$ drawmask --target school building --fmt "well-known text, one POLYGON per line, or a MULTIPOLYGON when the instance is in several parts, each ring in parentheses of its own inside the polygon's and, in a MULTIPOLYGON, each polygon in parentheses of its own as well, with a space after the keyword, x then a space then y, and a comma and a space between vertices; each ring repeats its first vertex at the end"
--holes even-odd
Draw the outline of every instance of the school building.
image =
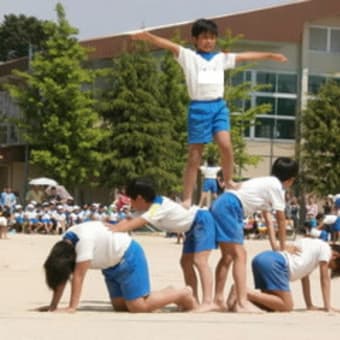
MULTIPOLYGON (((244 177, 250 177, 269 174, 270 167, 274 159, 279 156, 294 156, 300 140, 300 127, 299 120, 309 98, 317 93, 321 85, 331 78, 340 79, 340 0, 308 0, 291 2, 287 4, 229 15, 222 12, 220 16, 211 18, 219 25, 220 36, 229 29, 234 36, 240 34, 244 37, 233 47, 233 51, 269 51, 285 54, 288 59, 288 63, 279 63, 268 61, 260 61, 238 76, 235 82, 249 81, 253 84, 270 84, 272 88, 252 93, 249 101, 242 103, 246 108, 263 103, 271 103, 272 111, 256 117, 257 124, 246 131, 247 147, 249 152, 254 155, 259 155, 263 158, 257 167, 250 167, 240 175, 244 177)), ((28 176, 33 177, 35 169, 29 169, 27 162, 28 147, 21 142, 15 127, 9 123, 2 123, 0 127, 0 188, 8 184, 20 193, 28 176)), ((107 65, 109 61, 134 44, 129 38, 128 33, 122 34, 81 41, 82 46, 94 49, 89 56, 92 66, 96 68, 107 65)), ((182 40, 190 41, 190 32, 192 21, 154 28, 151 31, 158 35, 171 39, 176 33, 180 33, 182 40)), ((28 58, 23 58, 0 64, 0 86, 8 80, 13 69, 18 68, 24 70, 28 68, 28 58)), ((18 116, 19 111, 5 91, 0 90, 0 110, 8 116, 18 116)))

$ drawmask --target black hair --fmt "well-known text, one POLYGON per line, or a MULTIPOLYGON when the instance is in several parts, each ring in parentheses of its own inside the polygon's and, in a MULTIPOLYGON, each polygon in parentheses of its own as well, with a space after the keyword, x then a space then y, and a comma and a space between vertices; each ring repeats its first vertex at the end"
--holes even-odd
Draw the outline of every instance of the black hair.
POLYGON ((287 157, 281 157, 277 158, 272 166, 272 169, 271 174, 276 177, 282 182, 283 182, 289 179, 297 177, 298 173, 298 164, 294 159, 287 157))
POLYGON ((213 157, 208 157, 207 160, 207 165, 209 166, 213 166, 215 163, 215 161, 213 157))
POLYGON ((46 282, 49 288, 53 290, 57 288, 61 284, 65 283, 69 278, 74 271, 76 258, 76 254, 74 246, 68 242, 63 240, 56 243, 51 250, 44 264, 44 268, 45 272, 46 282))
POLYGON ((126 193, 129 198, 136 200, 137 196, 141 196, 146 202, 153 202, 156 196, 155 187, 155 185, 153 181, 149 178, 143 177, 139 177, 141 178, 136 178, 131 181, 127 186, 126 189, 126 193))
POLYGON ((197 38, 201 33, 205 33, 207 32, 212 34, 216 36, 218 36, 218 28, 215 22, 211 20, 205 19, 197 19, 193 24, 191 30, 191 36, 197 38))
POLYGON ((332 252, 334 252, 338 253, 339 256, 334 259, 334 264, 335 262, 334 268, 331 269, 331 278, 337 277, 340 276, 340 245, 334 244, 331 245, 332 252))

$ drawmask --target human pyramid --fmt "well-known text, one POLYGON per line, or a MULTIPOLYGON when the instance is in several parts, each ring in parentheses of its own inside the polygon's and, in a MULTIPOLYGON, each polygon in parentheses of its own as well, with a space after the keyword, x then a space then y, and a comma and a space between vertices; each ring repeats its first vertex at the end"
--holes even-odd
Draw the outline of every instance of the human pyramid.
POLYGON ((187 165, 184 171, 184 187, 183 202, 179 203, 161 195, 155 191, 152 179, 140 177, 128 182, 125 192, 131 201, 131 207, 141 215, 110 225, 95 220, 70 227, 52 249, 44 264, 47 285, 52 289, 52 298, 49 305, 38 308, 39 311, 56 311, 75 312, 80 301, 82 285, 88 268, 102 270, 114 311, 151 312, 172 303, 176 304, 181 311, 207 312, 212 311, 226 311, 242 313, 251 313, 265 311, 292 311, 293 301, 288 281, 301 280, 307 309, 317 309, 313 304, 309 284, 309 275, 316 267, 320 268, 323 311, 333 310, 330 299, 330 278, 340 274, 340 246, 329 244, 320 239, 304 238, 293 244, 286 244, 284 190, 290 188, 298 174, 297 161, 287 157, 280 157, 274 162, 270 176, 259 177, 237 184, 232 181, 233 165, 233 155, 230 137, 230 122, 229 111, 223 98, 224 84, 224 70, 235 67, 236 62, 241 61, 267 59, 280 62, 286 62, 284 55, 267 52, 250 52, 234 53, 214 52, 218 33, 216 23, 201 18, 192 25, 192 37, 196 52, 146 31, 134 34, 131 39, 148 41, 160 48, 170 50, 183 69, 191 101, 189 106, 188 133, 189 152, 187 165), (182 255, 180 261, 186 286, 181 289, 170 287, 154 292, 150 291, 150 281, 146 257, 140 244, 131 238, 128 232, 143 227, 146 223, 168 232, 185 233, 182 255), (213 203, 209 210, 192 205, 191 198, 201 160, 204 145, 214 139, 218 145, 226 190, 213 203), (261 210, 268 226, 271 249, 256 255, 252 262, 252 268, 256 289, 249 289, 246 284, 246 267, 247 259, 243 233, 244 217, 261 210), (215 271, 215 285, 212 270, 209 265, 209 256, 216 247, 220 248, 221 255, 215 271), (71 295, 67 308, 58 308, 65 286, 71 277, 71 295), (226 300, 224 292, 228 272, 231 267, 234 283, 226 300), (279 231, 277 241, 270 215, 273 210, 279 231), (202 292, 198 292, 199 280, 202 292))

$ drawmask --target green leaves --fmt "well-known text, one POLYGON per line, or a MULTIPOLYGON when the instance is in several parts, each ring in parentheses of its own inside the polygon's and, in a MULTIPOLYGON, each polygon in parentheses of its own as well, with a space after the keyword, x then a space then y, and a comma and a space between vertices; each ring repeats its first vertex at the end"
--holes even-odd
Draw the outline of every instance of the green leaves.
POLYGON ((312 191, 322 195, 326 195, 330 193, 335 193, 340 191, 340 178, 339 180, 340 166, 339 162, 340 156, 340 123, 340 85, 329 80, 321 89, 318 95, 313 99, 309 101, 308 106, 302 116, 302 139, 301 156, 303 167, 303 181, 306 186, 306 191, 312 191))
POLYGON ((30 162, 39 167, 41 172, 48 174, 71 189, 81 184, 88 183, 90 178, 97 175, 102 159, 98 150, 99 142, 108 135, 102 132, 99 117, 93 107, 94 101, 90 92, 86 88, 86 84, 92 85, 94 74, 83 67, 86 56, 86 52, 73 37, 76 31, 67 21, 62 7, 59 3, 56 7, 58 19, 56 24, 47 23, 42 26, 48 34, 48 38, 42 46, 41 51, 35 53, 31 63, 31 73, 16 72, 17 76, 24 82, 25 86, 13 85, 9 87, 11 94, 17 101, 21 108, 23 116, 20 126, 23 133, 30 145, 31 153, 30 162))

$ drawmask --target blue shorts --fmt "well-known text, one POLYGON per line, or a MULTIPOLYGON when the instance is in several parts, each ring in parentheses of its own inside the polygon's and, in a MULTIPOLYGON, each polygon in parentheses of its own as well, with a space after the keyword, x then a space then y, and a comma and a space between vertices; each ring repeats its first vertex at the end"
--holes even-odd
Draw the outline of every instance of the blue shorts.
POLYGON ((244 240, 244 217, 242 205, 239 199, 233 194, 229 192, 226 192, 219 196, 213 203, 210 210, 212 215, 216 222, 216 239, 218 243, 223 242, 228 243, 232 243, 243 244, 244 240))
POLYGON ((190 230, 185 233, 185 240, 183 246, 183 253, 195 253, 215 249, 217 248, 215 233, 215 222, 213 218, 208 210, 198 210, 196 214, 195 219, 190 230))
POLYGON ((273 251, 268 250, 257 255, 253 258, 252 263, 252 268, 255 285, 255 288, 264 291, 290 291, 289 282, 289 271, 287 262, 285 258, 281 253, 273 251))
POLYGON ((338 209, 340 209, 340 198, 337 198, 335 201, 335 207, 338 209))
POLYGON ((217 181, 216 179, 208 178, 204 180, 203 185, 203 192, 206 192, 217 193, 218 188, 217 185, 217 181))
POLYGON ((230 117, 229 110, 226 105, 226 102, 222 99, 215 99, 217 100, 205 101, 192 101, 189 106, 188 119, 188 144, 204 144, 209 143, 212 141, 215 134, 221 131, 230 131, 230 117))
POLYGON ((322 240, 327 242, 330 241, 330 233, 326 230, 322 230, 320 234, 319 238, 322 239, 322 240))
POLYGON ((148 296, 150 293, 150 283, 148 266, 144 252, 141 246, 136 241, 132 240, 130 245, 126 251, 120 263, 112 267, 102 270, 103 275, 104 275, 107 288, 111 299, 121 297, 128 301, 134 300, 138 298, 148 296))
POLYGON ((334 224, 332 224, 331 230, 332 232, 336 232, 340 231, 340 217, 337 217, 337 218, 334 224))

